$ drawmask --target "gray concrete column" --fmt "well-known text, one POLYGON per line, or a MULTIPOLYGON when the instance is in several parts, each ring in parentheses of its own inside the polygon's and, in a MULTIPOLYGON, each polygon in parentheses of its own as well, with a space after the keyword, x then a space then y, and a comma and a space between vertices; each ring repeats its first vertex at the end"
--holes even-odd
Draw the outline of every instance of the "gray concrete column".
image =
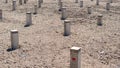
POLYGON ((58 6, 60 6, 60 3, 63 1, 59 0, 58 0, 58 6))
POLYGON ((41 8, 41 0, 38 0, 38 8, 41 8))
POLYGON ((113 3, 113 0, 108 0, 108 3, 113 3))
POLYGON ((8 0, 5 0, 5 3, 8 3, 8 0))
POLYGON ((28 3, 27 2, 27 0, 24 0, 24 4, 28 3))
POLYGON ((12 11, 16 10, 16 0, 13 0, 12 10, 14 10, 12 11))
POLYGON ((41 3, 43 3, 43 0, 41 0, 41 3))
POLYGON ((83 7, 83 1, 80 1, 80 7, 83 7))
POLYGON ((19 0, 19 4, 22 5, 22 0, 19 0))
POLYGON ((3 17, 2 15, 4 15, 2 13, 2 9, 0 9, 0 17, 1 21, 3 17))
POLYGON ((26 15, 26 23, 24 27, 28 27, 28 26, 32 25, 32 16, 31 12, 27 12, 26 15))
POLYGON ((75 0, 75 3, 78 3, 78 0, 75 0))
POLYGON ((62 7, 62 11, 61 15, 62 13, 61 20, 65 20, 67 17, 66 8, 64 7, 62 7))
POLYGON ((79 47, 72 47, 70 50, 70 68, 81 68, 81 48, 79 47))
POLYGON ((110 10, 110 3, 106 3, 106 10, 110 10))
POLYGON ((64 36, 69 36, 71 34, 70 29, 70 21, 68 20, 64 20, 64 36))
POLYGON ((59 11, 62 11, 63 3, 64 2, 60 2, 59 5, 59 11))
POLYGON ((14 50, 19 48, 20 46, 19 47, 19 42, 18 31, 16 30, 11 30, 11 49, 14 50))
POLYGON ((99 5, 99 0, 96 0, 96 5, 99 5))
POLYGON ((32 14, 37 14, 37 5, 34 5, 34 13, 32 14))
POLYGON ((91 14, 92 12, 92 10, 90 6, 87 8, 88 14, 91 14))
POLYGON ((97 20, 97 24, 98 26, 102 26, 102 19, 103 15, 101 14, 99 14, 97 20))

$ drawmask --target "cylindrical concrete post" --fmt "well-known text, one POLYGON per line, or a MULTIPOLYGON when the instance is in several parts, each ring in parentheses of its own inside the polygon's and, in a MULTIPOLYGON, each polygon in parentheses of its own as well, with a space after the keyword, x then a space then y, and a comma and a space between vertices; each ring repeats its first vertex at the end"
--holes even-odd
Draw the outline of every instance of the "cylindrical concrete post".
POLYGON ((43 0, 41 0, 41 3, 43 3, 43 0))
POLYGON ((58 0, 58 6, 60 6, 61 0, 58 0))
POLYGON ((62 7, 62 13, 61 20, 65 20, 67 18, 66 9, 65 7, 62 7))
POLYGON ((113 3, 113 0, 108 0, 109 3, 113 3))
POLYGON ((24 4, 28 3, 27 2, 27 0, 24 0, 24 4))
POLYGON ((99 5, 99 0, 96 0, 96 5, 99 5))
POLYGON ((80 1, 80 7, 83 7, 83 1, 80 1))
POLYGON ((16 30, 11 30, 11 49, 14 50, 19 48, 19 42, 18 31, 16 30))
POLYGON ((31 12, 27 12, 26 15, 26 25, 23 27, 27 27, 31 25, 32 25, 32 16, 31 12))
POLYGON ((92 11, 90 5, 87 9, 89 15, 90 14, 91 14, 92 11))
POLYGON ((64 2, 60 2, 59 5, 59 11, 62 11, 63 3, 64 2))
POLYGON ((41 8, 41 0, 38 0, 38 8, 41 8))
POLYGON ((75 3, 78 3, 78 0, 75 0, 75 3))
POLYGON ((19 0, 19 4, 22 5, 22 0, 19 0))
POLYGON ((0 9, 0 19, 2 19, 2 15, 4 15, 2 13, 2 9, 0 9))
POLYGON ((81 68, 81 48, 79 47, 72 47, 70 50, 70 68, 81 68))
POLYGON ((8 0, 5 0, 5 3, 8 3, 8 0))
POLYGON ((110 10, 110 3, 106 3, 106 10, 110 10))
POLYGON ((64 36, 69 36, 71 34, 70 29, 70 21, 69 20, 65 20, 64 23, 64 36))
POLYGON ((34 5, 34 13, 32 14, 37 14, 37 5, 34 5))
POLYGON ((16 0, 13 0, 13 4, 12 7, 13 5, 12 9, 13 11, 16 10, 16 0))
POLYGON ((101 14, 99 14, 97 20, 97 25, 102 26, 102 19, 103 15, 101 14))

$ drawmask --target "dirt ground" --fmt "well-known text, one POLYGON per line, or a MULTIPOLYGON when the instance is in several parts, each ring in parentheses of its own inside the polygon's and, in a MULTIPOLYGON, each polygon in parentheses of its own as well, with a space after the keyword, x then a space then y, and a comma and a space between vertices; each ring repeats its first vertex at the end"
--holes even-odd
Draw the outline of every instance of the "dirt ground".
POLYGON ((43 3, 41 8, 38 9, 38 14, 36 15, 32 15, 33 24, 29 27, 24 27, 26 20, 26 12, 29 11, 33 12, 33 8, 36 3, 37 5, 37 0, 29 0, 27 4, 19 5, 18 0, 17 1, 17 7, 16 11, 11 11, 12 7, 12 3, 11 0, 9 0, 9 3, 5 3, 5 0, 0 0, 0 7, 3 11, 3 20, 0 21, 0 68, 69 68, 70 60, 70 48, 73 46, 81 47, 82 48, 81 59, 81 68, 120 68, 120 0, 113 0, 113 3, 111 3, 111 7, 110 11, 106 11, 105 8, 107 1, 108 0, 100 0, 100 5, 96 7, 96 0, 92 1, 88 0, 84 0, 84 7, 82 8, 79 7, 79 3, 75 3, 75 1, 73 0, 63 0, 64 7, 67 7, 67 11, 68 17, 67 19, 71 21, 71 32, 72 32, 70 36, 63 36, 64 25, 64 21, 60 20, 61 14, 62 13, 58 11, 59 6, 58 5, 58 1, 56 0, 44 0, 44 3, 43 3), (6 50, 11 47, 10 36, 10 30, 14 30, 12 29, 17 29, 19 32, 19 41, 20 49, 14 50, 16 51, 7 52, 6 50), (97 26, 97 15, 99 14, 103 14, 103 26, 97 26), (88 6, 92 6, 92 14, 87 14, 87 8, 88 6))

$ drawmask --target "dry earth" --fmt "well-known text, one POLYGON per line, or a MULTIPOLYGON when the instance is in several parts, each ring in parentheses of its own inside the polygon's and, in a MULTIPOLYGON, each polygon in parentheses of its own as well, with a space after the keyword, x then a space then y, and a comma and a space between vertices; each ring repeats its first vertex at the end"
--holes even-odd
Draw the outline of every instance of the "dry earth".
POLYGON ((67 7, 68 19, 71 20, 71 29, 72 35, 68 36, 67 37, 63 36, 63 30, 64 24, 63 26, 63 21, 60 20, 61 14, 62 13, 58 11, 58 1, 56 0, 44 0, 44 3, 42 4, 42 8, 39 9, 37 15, 32 15, 33 17, 33 25, 29 27, 24 27, 26 16, 26 11, 32 11, 33 13, 33 4, 37 4, 37 0, 29 0, 27 4, 21 5, 19 5, 17 0, 17 10, 15 11, 11 11, 12 5, 12 4, 11 0, 9 0, 9 3, 4 3, 4 0, 0 0, 0 7, 3 11, 3 15, 4 17, 2 21, 0 21, 0 68, 69 68, 70 60, 70 48, 73 46, 77 46, 82 48, 82 54, 81 58, 82 66, 81 68, 120 68, 120 0, 113 0, 114 3, 111 4, 111 8, 110 12, 105 10, 105 5, 107 2, 107 0, 100 0, 100 6, 95 5, 96 1, 84 0, 84 7, 82 8, 79 7, 79 3, 74 3, 74 0, 63 0, 65 8, 66 7, 67 7), (16 28, 19 32, 19 43, 21 47, 21 48, 14 51, 9 52, 5 51, 10 47, 10 30, 11 30, 16 28), (97 15, 99 14, 103 14, 103 26, 97 26, 96 23, 97 15), (86 12, 88 6, 92 6, 92 13, 91 15, 87 14, 87 10, 86 12))

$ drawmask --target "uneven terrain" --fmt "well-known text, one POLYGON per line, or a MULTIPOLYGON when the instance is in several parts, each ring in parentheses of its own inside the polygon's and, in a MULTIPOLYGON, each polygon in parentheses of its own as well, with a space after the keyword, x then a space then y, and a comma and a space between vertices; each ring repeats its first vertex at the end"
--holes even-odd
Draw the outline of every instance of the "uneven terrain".
POLYGON ((82 8, 79 7, 79 3, 75 3, 75 1, 73 0, 63 0, 64 7, 67 7, 67 11, 68 17, 67 19, 71 21, 71 35, 69 36, 63 36, 64 25, 64 21, 60 20, 61 16, 61 12, 59 11, 58 0, 44 0, 42 7, 38 9, 38 14, 36 15, 32 15, 33 24, 29 27, 24 27, 26 20, 26 12, 29 11, 33 12, 33 8, 36 3, 37 5, 37 0, 30 0, 26 3, 28 4, 19 5, 18 0, 17 3, 17 9, 14 11, 10 10, 12 9, 12 4, 11 0, 8 1, 10 2, 6 4, 4 0, 0 0, 0 7, 3 11, 3 20, 0 21, 0 68, 69 68, 70 60, 70 48, 73 46, 81 47, 82 48, 81 59, 81 68, 120 68, 120 0, 113 0, 113 3, 111 3, 111 8, 108 12, 105 8, 107 1, 108 0, 100 0, 100 5, 96 7, 96 0, 92 1, 88 0, 84 0, 84 7, 82 8), (19 41, 20 49, 19 49, 9 52, 5 51, 11 46, 10 37, 10 30, 14 30, 12 29, 17 29, 19 32, 19 41), (103 25, 101 26, 97 26, 97 15, 99 14, 103 14, 103 25), (87 8, 88 6, 92 6, 92 14, 87 14, 87 8))

